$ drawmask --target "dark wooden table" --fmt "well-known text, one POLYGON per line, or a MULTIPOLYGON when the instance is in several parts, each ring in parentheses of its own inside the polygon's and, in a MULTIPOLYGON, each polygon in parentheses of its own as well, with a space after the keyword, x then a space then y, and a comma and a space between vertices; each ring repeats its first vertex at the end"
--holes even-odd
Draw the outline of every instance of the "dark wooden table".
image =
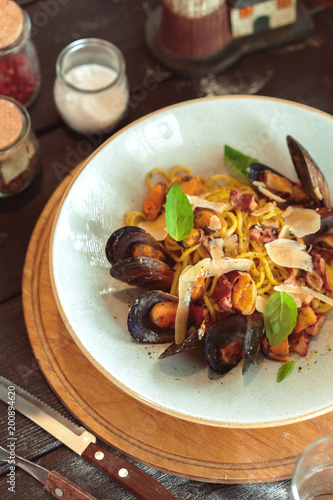
MULTIPOLYGON (((88 37, 97 37, 111 41, 119 47, 125 56, 131 96, 128 115, 119 128, 148 113, 171 104, 212 94, 255 94, 278 97, 306 104, 333 114, 333 10, 319 3, 307 1, 307 6, 313 20, 313 31, 304 39, 285 46, 249 55, 221 74, 190 79, 174 75, 153 58, 144 42, 144 27, 150 12, 160 3, 155 0, 21 0, 20 4, 29 12, 34 28, 34 38, 40 58, 43 82, 40 96, 30 110, 33 128, 37 134, 41 149, 42 169, 32 185, 18 196, 0 200, 0 260, 1 374, 32 391, 56 409, 61 410, 61 405, 45 381, 37 365, 27 336, 21 301, 21 278, 25 255, 32 231, 44 206, 55 189, 72 168, 92 152, 107 136, 85 139, 68 129, 60 120, 53 101, 53 86, 55 75, 55 61, 60 51, 73 40, 88 37)), ((16 414, 16 453, 50 469, 54 469, 76 482, 101 500, 113 499, 122 500, 133 498, 129 493, 87 464, 67 448, 26 419, 16 414)), ((243 485, 224 485, 197 482, 164 474, 143 465, 137 464, 172 491, 178 500, 288 500, 290 481, 243 485)), ((50 498, 38 482, 20 470, 16 470, 16 493, 8 492, 7 469, 3 466, 0 470, 0 499, 39 500, 50 498)), ((0 443, 5 445, 8 436, 6 404, 0 402, 0 443)))

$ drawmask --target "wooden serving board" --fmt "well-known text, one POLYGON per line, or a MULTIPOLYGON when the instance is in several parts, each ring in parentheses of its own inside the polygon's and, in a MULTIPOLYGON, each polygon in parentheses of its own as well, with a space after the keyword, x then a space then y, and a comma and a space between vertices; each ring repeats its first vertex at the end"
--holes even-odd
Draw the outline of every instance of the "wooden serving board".
POLYGON ((28 334, 34 354, 47 381, 61 401, 76 418, 102 440, 126 455, 159 470, 191 479, 219 483, 249 483, 275 481, 289 478, 292 474, 295 462, 298 456, 308 444, 326 435, 333 433, 333 412, 295 424, 261 429, 244 429, 224 428, 194 423, 162 413, 134 399, 122 391, 100 373, 81 352, 67 330, 59 314, 52 292, 49 273, 49 240, 54 217, 63 194, 78 171, 79 166, 72 174, 65 178, 48 202, 34 229, 27 252, 23 275, 23 306, 28 334))

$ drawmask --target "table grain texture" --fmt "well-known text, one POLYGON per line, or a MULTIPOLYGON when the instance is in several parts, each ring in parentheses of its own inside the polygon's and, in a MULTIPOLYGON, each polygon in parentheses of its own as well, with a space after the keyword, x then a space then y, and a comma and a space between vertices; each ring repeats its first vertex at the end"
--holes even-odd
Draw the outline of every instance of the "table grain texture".
MULTIPOLYGON (((153 58, 145 44, 144 27, 149 15, 161 2, 154 0, 19 0, 32 19, 34 41, 37 47, 42 71, 42 89, 37 101, 29 110, 32 120, 32 126, 38 137, 41 151, 42 168, 34 182, 21 194, 0 201, 0 327, 1 343, 0 374, 27 388, 57 410, 71 418, 51 390, 38 367, 28 340, 22 309, 21 282, 24 260, 31 234, 41 212, 53 192, 68 173, 81 161, 98 147, 108 136, 83 137, 67 128, 60 119, 53 101, 53 89, 56 57, 65 46, 76 39, 91 37, 103 38, 117 45, 123 53, 126 61, 130 92, 129 113, 116 130, 149 113, 168 105, 207 95, 252 94, 282 98, 305 104, 333 115, 333 9, 309 0, 304 1, 313 21, 313 31, 305 38, 285 46, 251 54, 220 74, 190 79, 175 75, 153 58)), ((16 414, 16 453, 50 469, 56 470, 78 484, 100 500, 130 500, 134 497, 84 461, 74 453, 21 415, 16 414)), ((173 493, 177 500, 289 500, 290 480, 258 484, 227 485, 198 482, 166 474, 139 463, 137 465, 153 476, 173 493)), ((8 469, 2 465, 0 469, 0 500, 45 500, 52 498, 35 479, 17 469, 15 494, 8 490, 8 469)), ((5 446, 8 437, 6 405, 0 401, 0 444, 5 446)))

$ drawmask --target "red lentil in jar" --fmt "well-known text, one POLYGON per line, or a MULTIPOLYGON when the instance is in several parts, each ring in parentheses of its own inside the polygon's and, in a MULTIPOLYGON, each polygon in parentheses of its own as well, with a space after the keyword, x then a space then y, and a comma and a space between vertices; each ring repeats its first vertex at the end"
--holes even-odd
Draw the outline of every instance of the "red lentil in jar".
POLYGON ((20 8, 13 0, 0 0, 0 95, 12 97, 27 107, 32 104, 37 96, 39 91, 41 80, 40 70, 38 58, 35 46, 30 38, 31 26, 30 19, 27 13, 20 8))

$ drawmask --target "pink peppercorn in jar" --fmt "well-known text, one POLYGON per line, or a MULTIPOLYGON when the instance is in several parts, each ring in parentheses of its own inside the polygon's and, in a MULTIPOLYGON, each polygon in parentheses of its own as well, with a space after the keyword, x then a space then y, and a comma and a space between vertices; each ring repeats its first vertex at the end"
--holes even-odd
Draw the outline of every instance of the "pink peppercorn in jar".
POLYGON ((19 7, 17 3, 12 0, 0 0, 0 95, 12 97, 22 104, 26 107, 30 106, 34 101, 38 94, 40 88, 41 78, 38 58, 35 46, 30 37, 31 27, 31 23, 28 14, 19 7))
POLYGON ((34 178, 40 166, 37 140, 31 128, 31 124, 30 117, 25 107, 13 99, 4 96, 0 96, 0 197, 7 197, 15 194, 26 188, 34 178))

